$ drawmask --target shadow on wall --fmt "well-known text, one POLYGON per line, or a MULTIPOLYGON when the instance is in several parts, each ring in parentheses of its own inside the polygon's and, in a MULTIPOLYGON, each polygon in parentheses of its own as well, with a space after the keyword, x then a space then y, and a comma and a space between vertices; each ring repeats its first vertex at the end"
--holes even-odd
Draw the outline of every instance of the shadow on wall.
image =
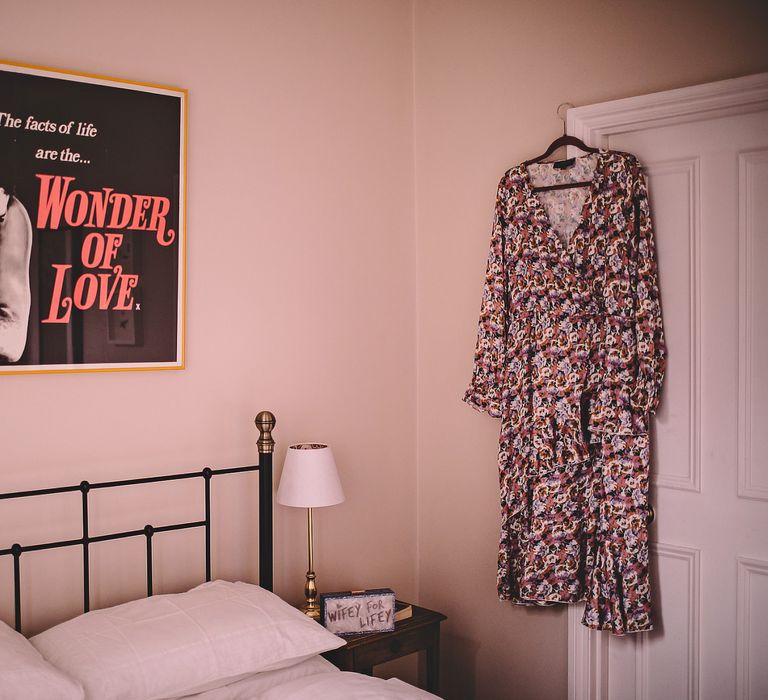
MULTIPOLYGON (((562 634, 541 633, 541 625, 550 626, 553 620, 566 614, 566 605, 540 606, 519 606, 500 601, 495 615, 480 622, 481 627, 462 628, 457 613, 450 617, 441 633, 441 670, 440 697, 446 700, 566 700, 567 688, 562 685, 552 660, 560 656, 567 657, 567 637, 562 634), (473 636, 462 636, 452 633, 457 629, 473 636), (495 645, 493 659, 489 658, 490 645, 495 645), (488 642, 491 638, 502 642, 488 642)), ((440 608, 451 613, 449 606, 443 604, 440 608)))
POLYGON ((447 700, 488 700, 477 698, 475 693, 476 683, 476 666, 480 643, 474 639, 443 633, 441 640, 441 678, 440 685, 441 697, 447 700))

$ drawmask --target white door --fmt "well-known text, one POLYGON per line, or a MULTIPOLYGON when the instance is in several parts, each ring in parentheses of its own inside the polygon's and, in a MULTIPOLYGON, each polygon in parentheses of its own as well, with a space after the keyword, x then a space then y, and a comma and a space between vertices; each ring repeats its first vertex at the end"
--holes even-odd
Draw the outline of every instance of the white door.
POLYGON ((688 700, 768 699, 768 74, 764 74, 569 110, 569 129, 589 143, 637 154, 648 175, 657 247, 668 364, 662 402, 655 422, 652 491, 656 520, 651 530, 652 580, 655 590, 655 630, 619 639, 579 627, 580 609, 569 612, 569 695, 572 700, 688 700))

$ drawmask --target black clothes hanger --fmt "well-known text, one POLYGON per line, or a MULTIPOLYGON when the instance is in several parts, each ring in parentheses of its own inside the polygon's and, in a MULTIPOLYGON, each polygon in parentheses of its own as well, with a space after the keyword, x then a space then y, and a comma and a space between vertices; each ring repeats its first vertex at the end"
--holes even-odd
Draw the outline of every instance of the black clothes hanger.
MULTIPOLYGON (((564 117, 560 117, 560 109, 564 106, 574 106, 569 103, 561 103, 557 109, 557 113, 563 122, 563 135, 554 140, 549 146, 544 153, 534 158, 524 161, 523 165, 526 167, 532 164, 543 161, 559 148, 563 146, 572 146, 588 153, 597 153, 599 149, 590 147, 580 139, 574 136, 568 135, 566 131, 566 122, 564 117)), ((534 192, 564 189, 579 187, 587 187, 593 184, 589 181, 583 182, 564 183, 534 188, 534 192)), ((566 167, 572 163, 573 159, 568 159, 555 162, 555 167, 566 167)))

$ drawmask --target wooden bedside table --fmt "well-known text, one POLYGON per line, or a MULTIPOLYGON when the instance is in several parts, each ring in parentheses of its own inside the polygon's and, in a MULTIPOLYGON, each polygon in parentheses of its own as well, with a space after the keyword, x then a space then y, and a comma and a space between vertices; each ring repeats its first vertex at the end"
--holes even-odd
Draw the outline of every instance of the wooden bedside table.
POLYGON ((395 623, 395 631, 345 637, 347 645, 322 655, 343 671, 353 671, 372 675, 374 666, 422 650, 426 652, 427 672, 427 691, 437 693, 439 689, 439 657, 440 623, 448 618, 443 614, 413 605, 413 617, 395 623))

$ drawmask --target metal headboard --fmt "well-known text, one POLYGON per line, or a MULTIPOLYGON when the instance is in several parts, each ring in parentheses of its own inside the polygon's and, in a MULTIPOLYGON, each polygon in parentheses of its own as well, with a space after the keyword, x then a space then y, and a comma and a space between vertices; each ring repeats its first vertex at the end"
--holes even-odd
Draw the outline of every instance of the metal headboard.
POLYGON ((146 538, 147 597, 153 595, 152 539, 156 533, 201 527, 205 529, 205 581, 211 581, 211 508, 210 489, 213 476, 254 471, 259 471, 259 585, 271 591, 273 587, 273 527, 272 476, 274 441, 272 433, 276 423, 274 415, 268 411, 262 411, 254 419, 260 433, 258 443, 259 465, 217 469, 205 468, 200 471, 150 477, 95 483, 83 481, 78 485, 5 493, 0 493, 0 501, 46 495, 74 492, 80 492, 82 503, 82 538, 25 545, 16 543, 6 549, 0 549, 0 556, 13 556, 15 627, 21 633, 21 586, 20 563, 21 555, 25 553, 81 545, 83 549, 83 612, 90 611, 90 573, 89 548, 92 543, 142 536, 146 538), (205 516, 203 520, 156 526, 148 524, 141 529, 118 532, 96 536, 89 535, 88 494, 94 490, 187 479, 202 478, 204 483, 205 505, 205 516))

